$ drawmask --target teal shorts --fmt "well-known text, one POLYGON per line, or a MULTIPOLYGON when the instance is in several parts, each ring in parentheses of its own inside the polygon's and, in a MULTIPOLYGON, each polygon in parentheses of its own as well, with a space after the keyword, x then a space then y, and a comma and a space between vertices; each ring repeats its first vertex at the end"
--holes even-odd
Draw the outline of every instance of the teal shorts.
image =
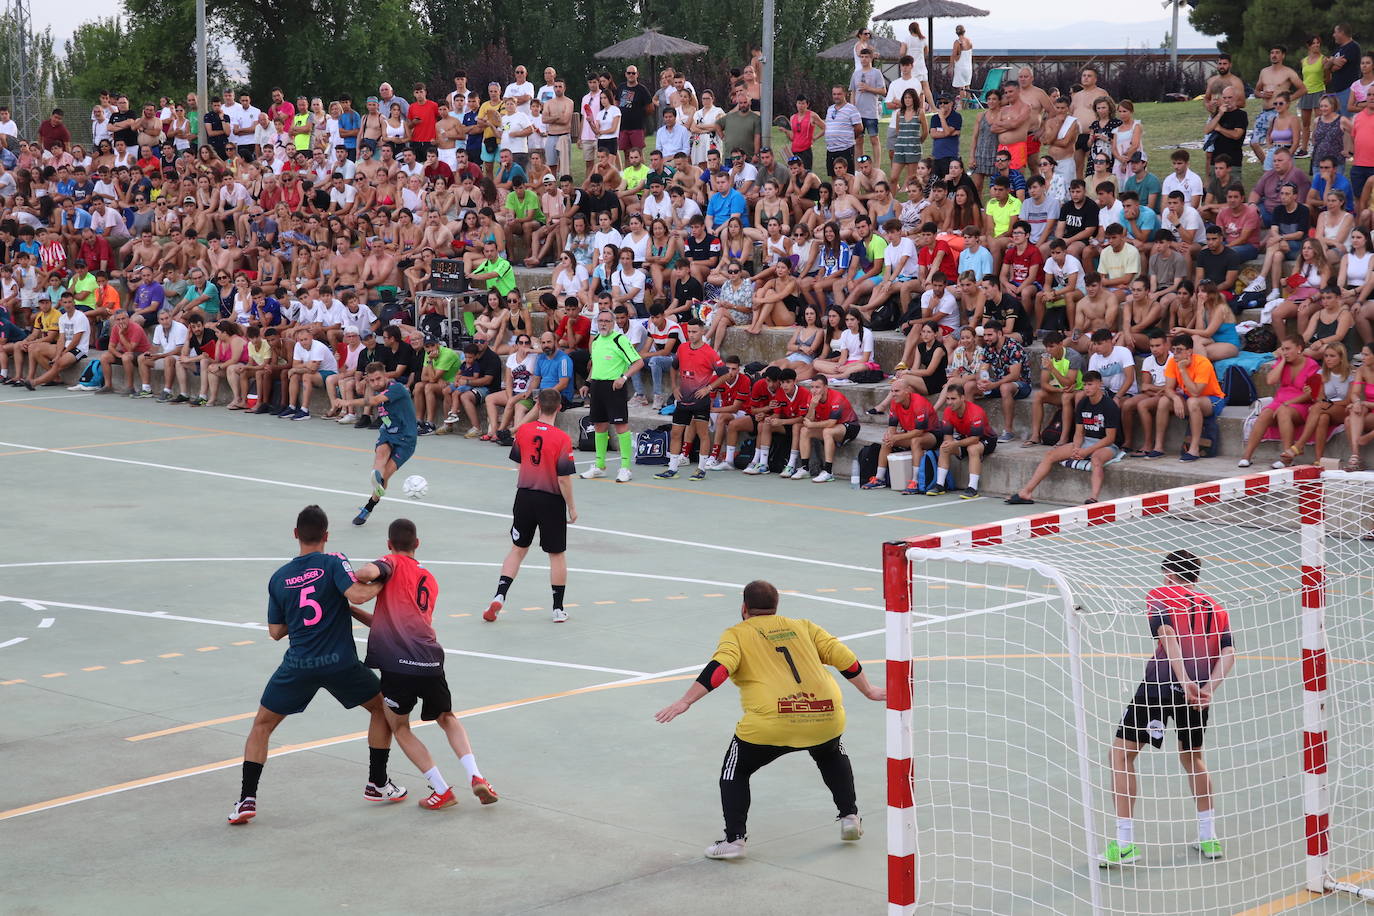
POLYGON ((324 688, 345 708, 353 708, 366 702, 379 693, 381 688, 380 681, 374 672, 355 659, 351 664, 323 669, 283 664, 276 670, 264 690, 260 702, 263 707, 280 715, 293 715, 305 710, 319 689, 324 688))

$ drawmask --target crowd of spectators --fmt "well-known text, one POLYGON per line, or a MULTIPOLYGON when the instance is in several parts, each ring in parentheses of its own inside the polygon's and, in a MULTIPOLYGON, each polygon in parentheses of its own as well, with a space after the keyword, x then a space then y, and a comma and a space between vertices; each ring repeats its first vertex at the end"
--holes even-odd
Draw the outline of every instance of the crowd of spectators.
MULTIPOLYGON (((1095 499, 1104 465, 1126 456, 1160 458, 1171 422, 1187 431, 1180 461, 1196 460, 1214 441, 1227 363, 1254 370, 1245 334, 1268 328, 1277 398, 1260 412, 1240 463, 1247 466, 1264 435, 1282 438, 1281 465, 1344 424, 1356 468, 1374 379, 1367 359, 1374 334, 1374 181, 1374 63, 1343 25, 1312 39, 1295 68, 1281 47, 1248 87, 1223 53, 1206 91, 1199 149, 1173 148, 1157 175, 1133 100, 1113 97, 1090 65, 1072 87, 1040 87, 1027 66, 976 110, 931 95, 920 28, 913 23, 891 79, 878 68, 869 30, 858 32, 852 77, 819 106, 799 96, 776 149, 760 119, 757 58, 717 90, 666 67, 646 86, 635 64, 569 84, 550 67, 536 86, 522 65, 505 85, 471 86, 461 70, 443 90, 416 83, 406 99, 386 84, 365 100, 292 97, 276 88, 261 108, 247 92, 132 106, 123 94, 103 94, 92 112, 92 147, 73 144, 59 109, 27 140, 0 108, 0 379, 9 386, 61 385, 63 370, 87 358, 101 370, 79 387, 180 404, 241 410, 307 420, 316 390, 334 405, 323 417, 363 427, 376 421, 338 406, 358 388, 360 368, 377 359, 414 388, 422 432, 504 441, 529 411, 533 391, 554 386, 571 402, 582 392, 595 316, 607 310, 644 358, 632 381, 637 402, 661 409, 674 395, 674 352, 695 320, 717 350, 730 330, 789 329, 786 352, 745 402, 729 405, 716 441, 723 467, 726 431, 792 432, 795 453, 809 451, 804 393, 891 377, 892 396, 870 411, 890 417, 877 486, 893 448, 938 451, 942 492, 952 457, 968 459, 976 495, 979 461, 1018 437, 1016 401, 1032 402, 1023 446, 1052 446, 1020 502, 1058 460, 1090 469, 1095 499), (428 314, 435 259, 456 259, 473 288, 463 337, 428 314), (550 289, 527 299, 516 287, 514 264, 552 269, 550 289), (876 362, 874 330, 906 336, 899 363, 876 362), (1241 166, 1253 155, 1262 177, 1245 188, 1241 166)), ((828 452, 853 434, 819 437, 828 452)))

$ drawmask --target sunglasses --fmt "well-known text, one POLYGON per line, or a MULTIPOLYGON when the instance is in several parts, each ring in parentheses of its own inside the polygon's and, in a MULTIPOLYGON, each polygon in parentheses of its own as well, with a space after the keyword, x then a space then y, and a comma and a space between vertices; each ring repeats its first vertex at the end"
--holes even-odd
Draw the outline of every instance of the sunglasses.
POLYGON ((866 163, 871 161, 871 157, 865 155, 857 158, 856 163, 861 164, 866 163))

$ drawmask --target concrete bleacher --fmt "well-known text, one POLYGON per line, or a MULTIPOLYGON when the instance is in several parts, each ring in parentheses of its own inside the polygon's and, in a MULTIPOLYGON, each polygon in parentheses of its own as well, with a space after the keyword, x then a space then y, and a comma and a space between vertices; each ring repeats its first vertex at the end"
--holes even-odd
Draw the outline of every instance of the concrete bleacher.
MULTIPOLYGON (((1219 456, 1190 463, 1177 461, 1185 435, 1182 422, 1170 422, 1165 457, 1156 460, 1124 459, 1109 467, 1101 498, 1108 499, 1246 473, 1235 466, 1243 448, 1242 427, 1250 407, 1227 407, 1220 418, 1221 442, 1219 456)), ((1031 406, 1028 399, 1016 403, 1014 441, 999 444, 995 454, 983 465, 981 491, 988 497, 1003 497, 1015 491, 1027 480, 1048 448, 1042 446, 1020 447, 1029 432, 1031 406)), ((861 431, 856 441, 839 449, 833 469, 838 481, 831 486, 843 486, 849 479, 853 460, 862 446, 880 441, 887 426, 887 414, 872 416, 865 412, 887 396, 888 382, 838 387, 852 403, 861 420, 861 431)), ((731 328, 721 355, 739 355, 743 361, 771 362, 783 356, 792 331, 772 328, 758 335, 748 335, 740 328, 731 328)), ((1080 502, 1088 495, 1088 474, 1056 467, 1036 492, 1037 501, 1071 504, 1080 502)), ((902 336, 896 332, 875 333, 876 358, 886 369, 896 365, 901 353, 902 336)), ((671 419, 647 407, 631 407, 631 428, 635 433, 669 423, 671 419)), ((526 295, 552 281, 549 269, 516 268, 517 285, 526 295)), ((1265 469, 1277 456, 1277 442, 1265 442, 1254 457, 1254 469, 1265 469)), ((586 407, 564 411, 558 424, 575 437, 586 407)), ((1000 430, 1002 419, 1000 401, 991 399, 981 402, 994 426, 1000 430)), ((781 481, 775 478, 760 478, 759 487, 801 487, 810 481, 781 481)), ((1345 458, 1345 441, 1341 436, 1330 443, 1329 457, 1345 458)), ((322 393, 317 393, 311 406, 317 417, 328 408, 322 393)), ((636 467, 637 477, 644 478, 662 468, 655 466, 636 467)), ((962 487, 967 469, 956 464, 953 480, 962 487)), ((1038 365, 1039 345, 1032 347, 1031 365, 1038 365)), ((1374 446, 1365 452, 1366 461, 1374 465, 1374 446)), ((1261 377, 1255 378, 1262 395, 1268 393, 1261 377)), ((80 370, 71 370, 66 384, 72 384, 80 370)), ((535 331, 542 329, 542 316, 535 315, 535 331)), ((812 458, 818 468, 820 449, 816 447, 812 458)), ((651 390, 647 371, 644 380, 646 394, 651 390)), ((611 464, 617 460, 612 444, 611 464)), ((431 438, 431 443, 446 441, 442 438, 431 438)))

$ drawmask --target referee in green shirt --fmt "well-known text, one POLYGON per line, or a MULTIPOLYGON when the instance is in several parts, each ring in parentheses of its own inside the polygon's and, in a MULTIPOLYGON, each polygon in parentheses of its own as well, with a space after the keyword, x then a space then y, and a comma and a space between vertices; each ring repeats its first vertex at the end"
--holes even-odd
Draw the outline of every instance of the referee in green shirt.
POLYGON ((598 313, 596 320, 597 335, 591 341, 587 385, 583 390, 589 401, 589 416, 595 427, 596 463, 581 474, 584 479, 604 478, 609 440, 608 426, 614 424, 617 435, 621 466, 616 478, 617 482, 629 482, 632 478, 630 467, 635 451, 628 424, 628 389, 625 382, 644 368, 643 361, 633 344, 615 325, 613 314, 606 309, 598 313))

